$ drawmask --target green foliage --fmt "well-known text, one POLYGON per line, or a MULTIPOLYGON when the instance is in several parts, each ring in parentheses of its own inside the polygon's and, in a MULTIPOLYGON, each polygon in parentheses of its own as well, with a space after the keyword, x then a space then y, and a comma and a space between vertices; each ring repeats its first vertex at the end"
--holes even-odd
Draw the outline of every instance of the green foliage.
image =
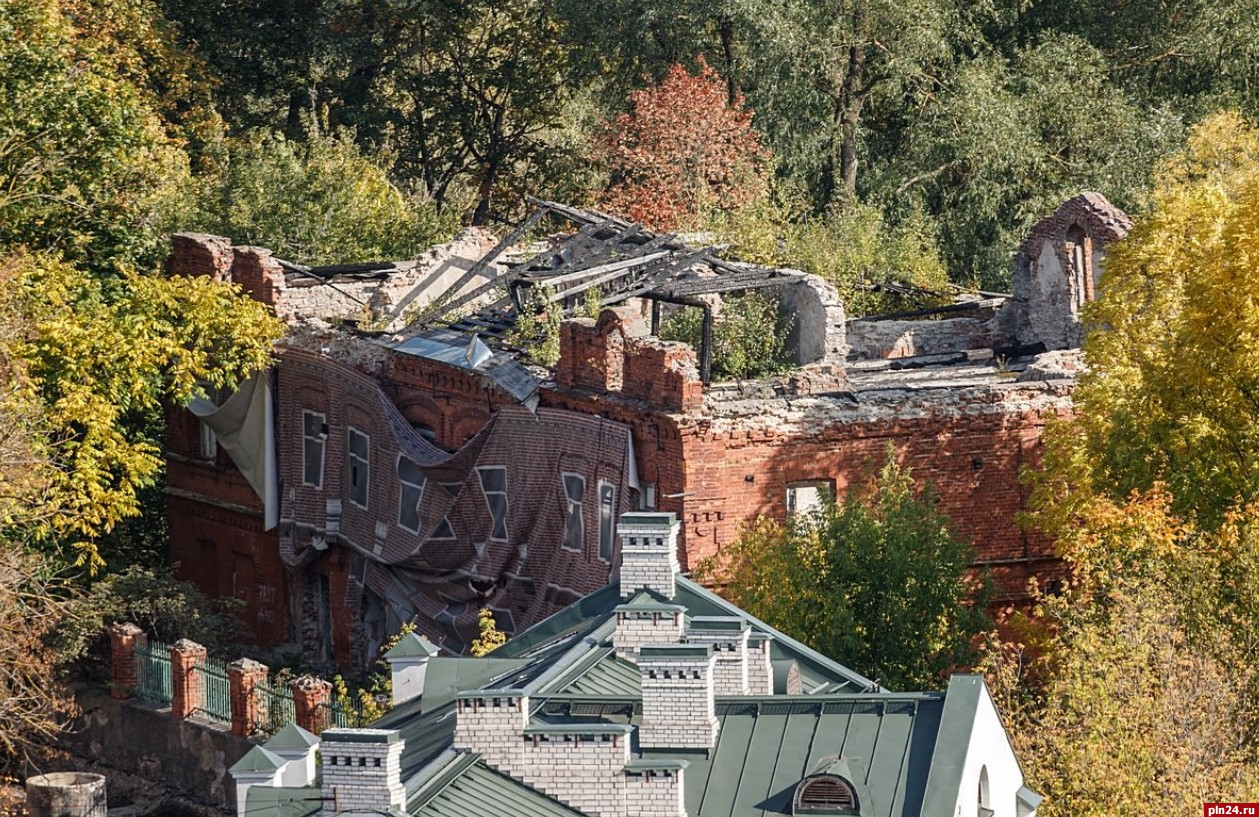
POLYGON ((515 326, 507 339, 508 344, 524 351, 534 363, 547 367, 553 367, 559 362, 561 325, 564 319, 562 304, 551 302, 552 290, 544 285, 531 288, 523 304, 515 326))
POLYGON ((67 259, 108 270, 113 262, 156 259, 164 235, 185 209, 190 178, 189 161, 163 120, 164 101, 136 79, 158 79, 166 73, 151 63, 161 38, 142 10, 145 3, 108 0, 92 4, 53 0, 13 0, 0 5, 0 155, 0 252, 17 248, 60 251, 67 259))
POLYGON ((470 653, 475 657, 484 657, 507 642, 507 635, 497 629, 496 620, 492 611, 487 608, 481 608, 478 612, 479 637, 470 645, 470 653))
POLYGON ((129 622, 140 626, 152 639, 171 644, 182 637, 204 645, 211 653, 222 654, 237 648, 236 634, 240 624, 234 614, 244 603, 236 599, 211 600, 191 583, 175 580, 166 567, 155 569, 133 566, 108 575, 92 584, 89 591, 71 603, 65 619, 53 637, 59 662, 66 667, 79 660, 106 628, 114 623, 129 622))
POLYGON ((1246 800, 1259 784, 1259 695, 1255 630, 1259 566, 1259 515, 1255 506, 1230 514, 1228 522, 1217 531, 1203 532, 1175 517, 1169 494, 1159 489, 1119 504, 1100 497, 1084 509, 1070 536, 1068 551, 1075 582, 1063 596, 1043 598, 1028 631, 1042 631, 1029 650, 1027 642, 991 646, 986 663, 995 697, 1012 724, 1010 731, 1032 787, 1047 795, 1044 815, 1162 815, 1199 807, 1200 802, 1246 800))
POLYGON ((128 273, 110 282, 95 278, 49 255, 16 255, 0 265, 0 279, 11 292, 13 310, 4 319, 23 322, 29 329, 6 344, 0 358, 19 360, 34 398, 26 405, 35 412, 25 422, 32 456, 55 466, 44 470, 44 488, 5 526, 25 526, 41 537, 70 537, 81 563, 93 570, 103 566, 92 539, 138 511, 138 492, 158 479, 162 464, 157 444, 125 421, 160 409, 164 401, 184 402, 205 388, 230 389, 247 376, 270 365, 271 348, 281 329, 261 305, 243 296, 236 288, 205 278, 177 279, 128 273))
POLYGON ((1235 115, 1224 114, 1208 120, 1193 130, 1185 153, 1161 167, 1159 184, 1152 195, 1153 209, 1107 257, 1105 288, 1085 318, 1092 328, 1084 343, 1089 369, 1074 394, 1076 418, 1051 432, 1050 454, 1033 499, 1052 528, 1068 525, 1074 508, 1099 493, 1119 500, 1135 490, 1149 490, 1159 479, 1168 485, 1177 513, 1208 527, 1215 526, 1233 504, 1259 498, 1259 424, 1255 420, 1259 387, 1259 354, 1253 340, 1259 332, 1259 314, 1251 295, 1259 281, 1259 131, 1235 115))
POLYGON ((984 611, 987 584, 970 579, 971 549, 949 532, 948 520, 937 510, 931 493, 918 494, 909 470, 898 465, 891 450, 879 475, 862 492, 852 491, 844 501, 826 501, 819 511, 789 518, 786 525, 762 516, 745 530, 739 539, 697 570, 704 579, 720 583, 727 599, 821 652, 861 670, 893 690, 937 687, 948 670, 973 663, 975 637, 991 626, 984 611))
POLYGON ((235 242, 267 247, 285 259, 299 263, 317 264, 414 258, 431 245, 449 239, 457 229, 457 211, 438 212, 436 205, 424 195, 406 192, 390 180, 386 170, 367 157, 347 132, 324 134, 314 130, 302 141, 290 141, 276 134, 252 134, 230 142, 223 168, 210 182, 202 230, 231 237, 235 242))
MULTIPOLYGON (((777 300, 755 291, 724 297, 718 315, 714 317, 712 341, 712 374, 714 378, 754 379, 783 371, 790 366, 786 348, 786 339, 790 329, 790 318, 785 321, 780 317, 777 300)), ((685 342, 698 351, 701 347, 703 315, 702 309, 688 307, 680 309, 661 324, 660 337, 665 340, 685 342)))

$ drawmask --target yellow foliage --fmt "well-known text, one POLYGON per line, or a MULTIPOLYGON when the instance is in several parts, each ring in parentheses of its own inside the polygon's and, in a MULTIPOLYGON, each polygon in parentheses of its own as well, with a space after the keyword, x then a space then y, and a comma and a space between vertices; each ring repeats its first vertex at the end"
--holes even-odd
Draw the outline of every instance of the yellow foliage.
POLYGON ((478 614, 479 636, 470 647, 471 654, 476 657, 481 657, 487 655, 507 642, 507 635, 497 629, 496 621, 492 612, 487 608, 481 608, 478 614))

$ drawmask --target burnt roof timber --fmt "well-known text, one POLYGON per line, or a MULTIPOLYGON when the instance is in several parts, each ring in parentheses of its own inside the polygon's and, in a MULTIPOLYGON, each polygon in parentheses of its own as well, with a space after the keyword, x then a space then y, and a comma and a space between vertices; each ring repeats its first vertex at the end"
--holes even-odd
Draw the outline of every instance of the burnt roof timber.
POLYGON ((658 287, 657 293, 675 296, 690 296, 721 293, 779 286, 795 283, 801 280, 801 276, 776 276, 754 275, 742 276, 728 275, 685 280, 658 287))
POLYGON ((589 289, 617 279, 629 277, 629 270, 658 259, 668 257, 670 253, 666 250, 661 250, 641 259, 637 258, 606 265, 587 272, 596 272, 601 269, 606 270, 605 274, 577 285, 555 293, 548 299, 553 303, 579 294, 589 289))
POLYGON ((633 297, 643 296, 655 291, 661 283, 680 269, 709 259, 713 248, 707 247, 684 254, 668 257, 643 268, 637 281, 628 288, 612 294, 601 300, 602 304, 610 306, 633 297))
MULTIPOLYGON (((548 212, 548 207, 543 205, 533 212, 495 245, 489 252, 476 262, 452 285, 445 290, 448 292, 456 292, 471 281, 513 244, 534 224, 548 212)), ((488 290, 490 286, 482 286, 473 291, 477 295, 465 296, 453 302, 432 306, 407 326, 429 321, 446 314, 488 290)))
POLYGON ((601 222, 583 226, 576 232, 564 238, 559 244, 549 247, 539 252, 522 262, 511 265, 511 270, 518 275, 525 275, 531 272, 545 273, 552 272, 556 269, 562 269, 569 261, 557 268, 550 268, 535 270, 531 269, 537 264, 545 259, 549 260, 560 254, 571 245, 578 245, 582 239, 591 237, 610 222, 601 222))

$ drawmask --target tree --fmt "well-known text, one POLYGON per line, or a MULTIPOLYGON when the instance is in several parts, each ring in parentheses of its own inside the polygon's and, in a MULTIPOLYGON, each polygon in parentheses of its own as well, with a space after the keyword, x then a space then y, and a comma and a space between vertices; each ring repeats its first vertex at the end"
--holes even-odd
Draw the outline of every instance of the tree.
POLYGON ((470 646, 470 653, 476 657, 481 657, 489 654, 507 642, 507 634, 497 629, 497 623, 492 611, 487 608, 483 608, 478 611, 478 621, 479 633, 478 637, 470 646))
POLYGON ((1010 733, 1024 762, 1030 785, 1047 796, 1044 815, 1162 815, 1199 807, 1202 802, 1245 800, 1259 785, 1259 678, 1256 674, 1256 582, 1259 572, 1259 507, 1239 509, 1219 531, 1202 531, 1175 516, 1168 492, 1159 488, 1118 503, 1099 496, 1082 510, 1064 545, 1072 570, 1072 583, 1063 595, 1043 598, 1033 614, 1029 642, 994 646, 985 660, 994 694, 1012 723, 1010 733))
POLYGON ((0 724, 0 770, 18 772, 30 752, 56 735, 74 712, 73 701, 57 680, 59 657, 46 640, 66 615, 68 604, 76 592, 56 571, 49 559, 7 541, 0 544, 0 724))
MULTIPOLYGON (((149 24, 142 0, 91 3, 68 0, 15 0, 0 5, 0 134, 0 249, 58 250, 66 258, 108 272, 113 263, 156 259, 163 235, 187 203, 190 172, 188 158, 177 137, 190 133, 163 117, 186 99, 163 99, 146 83, 182 73, 154 64, 159 32, 149 24)), ((167 88, 183 88, 186 80, 174 80, 167 88)))
POLYGON ((682 65, 675 65, 660 84, 631 94, 632 111, 607 124, 596 148, 611 172, 611 184, 603 195, 604 206, 661 230, 698 226, 706 210, 736 211, 765 194, 768 156, 751 124, 752 113, 744 109, 742 96, 730 101, 725 83, 701 57, 698 61, 699 74, 691 75, 682 65))
POLYGON ((1102 296, 1085 314, 1089 330, 1084 345, 1089 368, 1074 393, 1075 417, 1050 432, 1050 452, 1033 498, 1047 525, 1058 530, 1069 524, 1074 510, 1098 494, 1117 499, 1165 481, 1178 514, 1209 528, 1219 524, 1228 509, 1259 497, 1259 352, 1253 340, 1259 333, 1259 312, 1251 295, 1259 286, 1256 239, 1259 234, 1259 130, 1233 113, 1211 117, 1192 131, 1185 151, 1161 167, 1150 213, 1108 255, 1102 296))
POLYGON ((291 141, 274 134, 254 133, 230 142, 224 166, 209 185, 214 195, 208 196, 201 228, 243 243, 268 247, 287 260, 307 264, 316 264, 413 258, 433 244, 448 239, 456 231, 456 220, 448 210, 444 218, 426 196, 406 192, 391 181, 386 170, 367 157, 348 133, 325 133, 313 128, 304 141, 291 141))
POLYGON ((92 540, 138 510, 137 492, 154 481, 163 466, 157 441, 146 435, 144 425, 124 421, 158 412, 166 401, 183 402, 205 389, 231 389, 248 376, 270 365, 271 348, 282 328, 262 305, 244 296, 236 287, 205 278, 179 279, 128 272, 115 281, 96 278, 51 255, 18 254, 0 262, 0 282, 11 300, 11 311, 0 317, 0 326, 13 321, 27 329, 0 345, 0 360, 16 362, 26 381, 24 412, 0 416, 0 424, 17 429, 35 458, 52 465, 41 473, 41 490, 18 502, 0 527, 0 534, 20 528, 46 539, 73 543, 80 562, 94 570, 103 566, 92 540))
POLYGON ((754 615, 820 651, 879 680, 889 688, 916 689, 937 685, 947 669, 973 661, 973 640, 990 625, 985 612, 986 580, 977 582, 970 576, 971 548, 950 533, 947 519, 937 511, 929 491, 920 496, 909 469, 899 466, 890 450, 886 464, 862 492, 852 492, 841 502, 826 501, 817 512, 790 517, 785 525, 763 516, 746 528, 738 540, 697 569, 704 580, 721 584, 725 596, 754 615))

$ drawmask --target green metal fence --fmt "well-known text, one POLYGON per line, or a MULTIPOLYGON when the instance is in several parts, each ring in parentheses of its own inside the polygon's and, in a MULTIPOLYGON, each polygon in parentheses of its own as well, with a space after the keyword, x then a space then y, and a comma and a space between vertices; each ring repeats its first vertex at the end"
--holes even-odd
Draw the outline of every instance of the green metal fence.
POLYGON ((293 697, 287 686, 281 683, 277 684, 265 683, 255 688, 259 706, 259 723, 254 725, 257 730, 272 734, 278 731, 288 724, 296 722, 296 713, 293 697))
POLYGON ((170 703, 172 699, 172 688, 170 654, 168 645, 156 641, 146 644, 136 646, 135 653, 137 668, 137 686, 132 691, 134 695, 143 699, 160 703, 170 703))
POLYGON ((368 726, 371 715, 365 712, 362 702, 356 697, 349 697, 339 701, 335 700, 325 705, 325 710, 321 715, 330 726, 344 728, 356 728, 368 726))
POLYGON ((227 724, 231 724, 231 707, 230 678, 227 667, 227 663, 218 659, 210 658, 194 668, 194 682, 200 686, 200 706, 194 709, 193 713, 214 721, 227 724))

